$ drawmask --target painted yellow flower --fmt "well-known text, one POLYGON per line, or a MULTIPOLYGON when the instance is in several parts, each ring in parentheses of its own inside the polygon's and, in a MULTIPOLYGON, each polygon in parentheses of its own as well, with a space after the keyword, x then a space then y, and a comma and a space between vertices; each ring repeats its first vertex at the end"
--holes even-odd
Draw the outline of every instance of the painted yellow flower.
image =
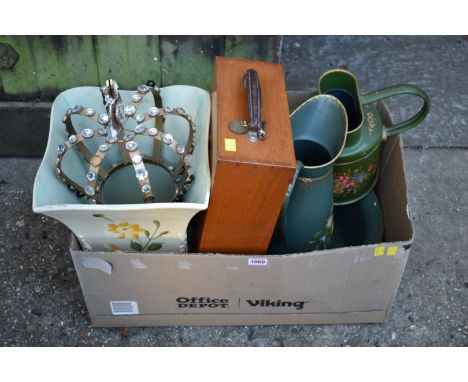
POLYGON ((113 244, 109 244, 108 247, 111 252, 117 252, 123 250, 118 246, 113 244))
POLYGON ((134 239, 138 239, 145 230, 138 224, 131 224, 125 221, 117 224, 112 223, 108 225, 108 231, 117 234, 118 239, 123 239, 127 237, 130 237, 134 239))

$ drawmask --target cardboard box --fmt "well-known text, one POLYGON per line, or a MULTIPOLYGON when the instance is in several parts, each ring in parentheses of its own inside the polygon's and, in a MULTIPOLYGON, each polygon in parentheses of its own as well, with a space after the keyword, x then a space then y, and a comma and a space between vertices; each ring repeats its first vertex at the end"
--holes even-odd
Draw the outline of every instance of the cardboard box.
MULTIPOLYGON (((98 327, 192 325, 257 325, 351 323, 381 323, 388 315, 408 258, 413 237, 413 229, 408 207, 401 143, 398 136, 394 136, 382 145, 381 160, 381 177, 375 189, 382 205, 385 225, 384 242, 380 244, 286 255, 163 254, 155 253, 87 252, 81 250, 76 239, 72 237, 71 254, 93 325, 98 327)), ((307 93, 288 93, 291 109, 306 97, 307 93)), ((384 121, 391 122, 388 113, 383 105, 378 105, 384 121)))

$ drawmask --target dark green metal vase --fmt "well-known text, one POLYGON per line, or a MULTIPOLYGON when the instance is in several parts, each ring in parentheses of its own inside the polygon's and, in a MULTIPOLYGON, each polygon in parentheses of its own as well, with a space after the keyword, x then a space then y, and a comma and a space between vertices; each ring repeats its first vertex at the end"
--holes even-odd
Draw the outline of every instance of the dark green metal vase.
POLYGON ((276 228, 269 249, 269 253, 277 254, 306 252, 330 247, 333 230, 333 164, 343 150, 347 129, 347 121, 346 112, 343 106, 335 97, 328 95, 317 95, 304 103, 291 114, 291 121, 297 165, 296 174, 288 190, 276 228))
POLYGON ((415 127, 423 121, 429 110, 429 98, 423 90, 414 85, 405 84, 395 85, 364 95, 360 94, 357 80, 353 74, 345 70, 335 69, 324 73, 319 80, 318 84, 319 94, 328 94, 337 97, 345 107, 348 119, 348 129, 345 147, 333 166, 333 183, 334 205, 342 205, 352 203, 365 197, 373 188, 378 179, 380 143, 389 136, 403 132, 415 127), (376 101, 403 94, 415 95, 423 100, 423 104, 420 110, 413 116, 407 120, 392 126, 384 127, 379 113, 374 105, 376 101))

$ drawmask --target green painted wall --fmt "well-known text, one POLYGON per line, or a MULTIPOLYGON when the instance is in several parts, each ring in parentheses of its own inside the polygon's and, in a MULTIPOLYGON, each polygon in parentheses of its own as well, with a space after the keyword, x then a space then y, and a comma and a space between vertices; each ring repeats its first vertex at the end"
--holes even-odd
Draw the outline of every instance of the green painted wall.
POLYGON ((8 43, 18 54, 19 58, 15 66, 9 69, 0 68, 0 100, 52 100, 59 92, 72 87, 87 85, 100 86, 109 78, 115 78, 122 89, 132 89, 151 78, 161 86, 176 84, 196 85, 211 91, 214 57, 219 55, 269 61, 276 61, 281 38, 277 36, 0 36, 0 43, 8 43))

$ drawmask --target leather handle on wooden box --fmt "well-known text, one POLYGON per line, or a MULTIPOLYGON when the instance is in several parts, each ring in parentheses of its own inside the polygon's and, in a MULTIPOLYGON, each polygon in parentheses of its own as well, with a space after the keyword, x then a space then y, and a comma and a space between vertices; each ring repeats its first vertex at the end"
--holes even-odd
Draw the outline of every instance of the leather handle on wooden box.
POLYGON ((247 104, 249 108, 249 123, 248 121, 249 130, 253 130, 258 134, 260 139, 265 139, 265 131, 263 130, 262 117, 262 91, 260 87, 260 81, 257 73, 254 69, 250 69, 245 72, 243 80, 244 80, 244 86, 247 93, 247 104), (263 137, 259 136, 261 131, 263 132, 263 137))
POLYGON ((259 78, 257 73, 254 69, 250 69, 246 71, 243 77, 244 86, 246 90, 247 94, 248 105, 249 115, 249 119, 248 123, 249 133, 253 133, 260 139, 265 139, 265 135, 264 124, 261 119, 262 101, 261 89, 260 84, 259 78))
POLYGON ((250 142, 255 142, 260 139, 262 140, 266 139, 265 128, 266 123, 261 120, 262 104, 262 98, 259 78, 257 72, 253 69, 248 69, 243 76, 243 83, 246 90, 249 116, 249 121, 237 120, 231 120, 228 126, 231 131, 236 134, 248 134, 248 138, 250 142))

